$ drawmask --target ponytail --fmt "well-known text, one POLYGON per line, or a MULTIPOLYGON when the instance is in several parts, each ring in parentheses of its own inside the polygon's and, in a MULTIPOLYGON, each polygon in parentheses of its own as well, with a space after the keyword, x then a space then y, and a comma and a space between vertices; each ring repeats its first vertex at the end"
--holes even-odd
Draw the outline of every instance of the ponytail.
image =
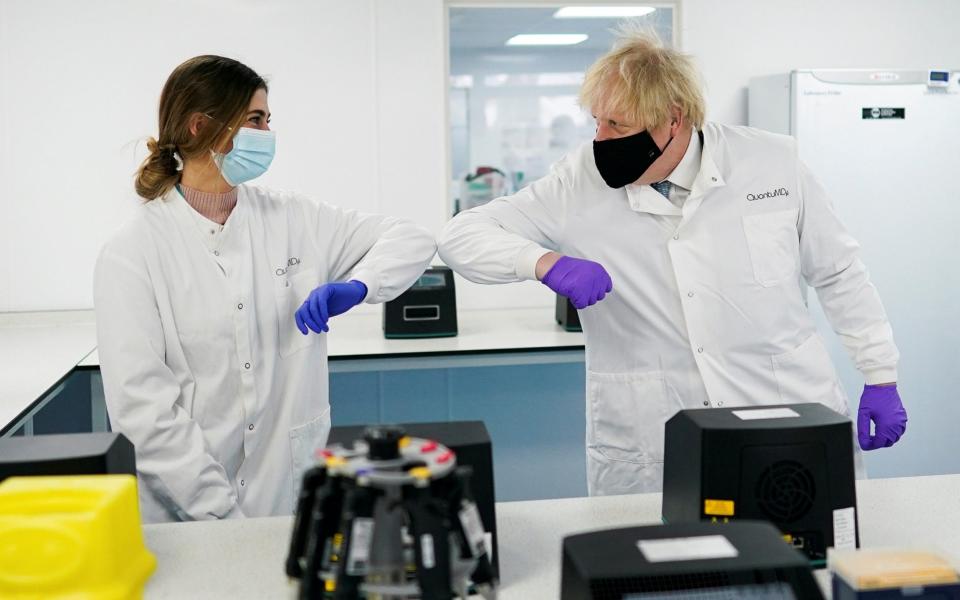
POLYGON ((147 142, 147 146, 150 153, 139 168, 136 177, 135 186, 137 194, 147 200, 153 200, 163 195, 175 186, 180 180, 179 160, 176 155, 176 147, 172 144, 160 145, 156 139, 150 137, 147 142))

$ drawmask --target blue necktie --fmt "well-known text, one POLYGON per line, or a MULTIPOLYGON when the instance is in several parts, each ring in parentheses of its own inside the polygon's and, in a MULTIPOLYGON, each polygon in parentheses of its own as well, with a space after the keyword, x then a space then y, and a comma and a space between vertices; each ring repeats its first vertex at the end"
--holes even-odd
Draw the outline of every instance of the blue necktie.
POLYGON ((649 185, 666 198, 669 199, 669 195, 671 187, 671 183, 667 180, 651 184, 649 185))

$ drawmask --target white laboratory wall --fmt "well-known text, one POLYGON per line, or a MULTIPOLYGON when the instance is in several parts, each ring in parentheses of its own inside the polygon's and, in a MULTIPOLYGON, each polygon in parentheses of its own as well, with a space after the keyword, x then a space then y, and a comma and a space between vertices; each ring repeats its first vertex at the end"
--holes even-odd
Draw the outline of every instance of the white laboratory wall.
POLYGON ((278 132, 278 156, 263 184, 297 190, 339 205, 413 218, 437 231, 443 223, 446 188, 443 5, 434 0, 282 0, 271 2, 216 0, 145 3, 120 0, 3 0, 0 4, 0 126, 0 212, 0 311, 82 308, 92 307, 92 270, 99 247, 133 213, 138 202, 132 189, 132 174, 145 153, 143 139, 156 133, 156 107, 164 79, 177 64, 197 54, 213 53, 236 57, 270 79, 273 126, 278 132))
POLYGON ((731 124, 747 124, 747 86, 751 77, 790 71, 797 68, 960 68, 960 39, 957 34, 960 21, 960 3, 955 0, 733 0, 682 0, 680 15, 680 38, 683 49, 696 57, 707 85, 708 119, 731 124))

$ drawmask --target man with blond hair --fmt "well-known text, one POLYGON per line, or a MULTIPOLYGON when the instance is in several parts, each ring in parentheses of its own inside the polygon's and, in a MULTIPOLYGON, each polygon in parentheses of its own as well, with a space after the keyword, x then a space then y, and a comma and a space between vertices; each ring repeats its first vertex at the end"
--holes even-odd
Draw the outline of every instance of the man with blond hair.
POLYGON ((905 431, 907 417, 895 386, 898 353, 883 306, 858 254, 858 245, 840 222, 819 183, 798 158, 794 139, 745 127, 733 127, 707 122, 699 79, 691 59, 646 34, 624 33, 611 51, 596 62, 586 74, 579 100, 596 118, 596 140, 563 157, 548 175, 515 194, 458 215, 442 232, 438 250, 444 261, 468 279, 485 284, 537 279, 578 307, 586 341, 588 489, 594 495, 658 491, 662 484, 664 422, 680 409, 820 402, 847 416, 847 398, 805 302, 805 284, 814 288, 833 327, 866 381, 859 408, 858 439, 863 450, 892 446, 905 431))

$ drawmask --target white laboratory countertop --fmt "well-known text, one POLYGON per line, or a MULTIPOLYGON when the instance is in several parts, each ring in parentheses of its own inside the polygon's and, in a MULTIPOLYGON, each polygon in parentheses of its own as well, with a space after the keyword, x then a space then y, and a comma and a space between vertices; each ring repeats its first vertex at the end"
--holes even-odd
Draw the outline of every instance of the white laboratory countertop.
MULTIPOLYGON (((407 356, 433 356, 483 353, 566 350, 583 348, 583 334, 564 331, 553 319, 551 309, 543 307, 495 310, 465 310, 458 313, 459 336, 446 338, 388 340, 383 337, 380 310, 352 313, 333 318, 328 339, 328 354, 331 360, 350 359, 393 358, 407 356)), ((94 311, 56 311, 29 313, 0 313, 0 430, 26 411, 60 380, 75 367, 98 368, 94 311)))
POLYGON ((454 337, 417 339, 384 339, 381 314, 348 314, 331 319, 328 343, 328 356, 332 359, 355 357, 365 358, 374 356, 389 357, 408 354, 442 354, 584 348, 583 334, 564 331, 554 320, 552 311, 547 308, 519 308, 498 310, 464 310, 458 312, 458 335, 454 337))
MULTIPOLYGON (((287 580, 283 567, 293 520, 289 517, 151 525, 143 526, 147 545, 158 559, 158 568, 146 586, 145 599, 223 598, 233 600, 295 597, 296 587, 287 580)), ((497 503, 497 517, 502 585, 498 596, 503 600, 556 600, 559 595, 562 538, 570 534, 607 528, 660 523, 661 494, 497 503)), ((960 558, 960 474, 924 477, 868 480, 858 482, 858 516, 862 547, 894 546, 933 547, 960 558)))
POLYGON ((0 429, 15 420, 68 374, 88 355, 94 350, 96 342, 95 324, 92 311, 52 311, 39 313, 0 313, 0 429))
MULTIPOLYGON (((454 337, 411 339, 387 339, 383 336, 381 312, 340 315, 331 319, 328 337, 328 357, 332 360, 359 358, 387 358, 391 357, 547 350, 582 349, 584 345, 582 333, 567 332, 556 323, 549 308, 519 308, 498 310, 466 310, 458 312, 458 335, 454 337)), ((98 354, 94 351, 81 362, 80 366, 99 367, 98 354)))

